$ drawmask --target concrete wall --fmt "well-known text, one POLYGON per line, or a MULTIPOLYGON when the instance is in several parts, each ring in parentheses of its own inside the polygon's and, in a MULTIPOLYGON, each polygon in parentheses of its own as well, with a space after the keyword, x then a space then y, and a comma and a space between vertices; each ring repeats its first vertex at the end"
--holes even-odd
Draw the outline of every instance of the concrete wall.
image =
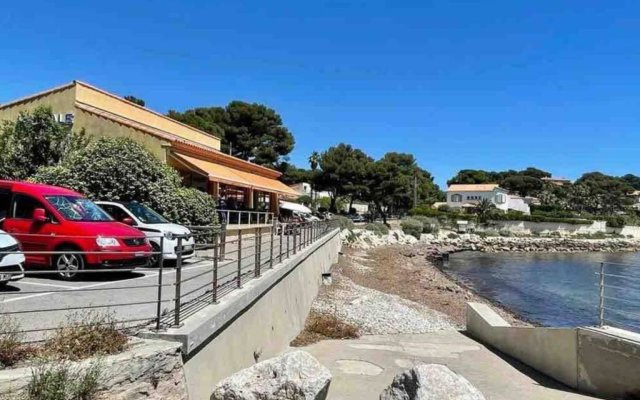
POLYGON ((630 398, 631 394, 640 395, 640 335, 614 328, 598 329, 582 329, 578 330, 578 388, 583 391, 600 395, 611 398, 617 397, 630 398))
POLYGON ((211 305, 185 320, 184 326, 156 335, 150 333, 144 336, 153 336, 182 342, 185 356, 185 371, 191 400, 208 399, 218 381, 244 368, 253 365, 257 359, 262 360, 275 356, 288 348, 289 344, 303 328, 312 303, 322 283, 322 276, 337 260, 341 245, 339 231, 335 230, 313 245, 248 283, 240 290, 236 290, 222 299, 219 304, 211 305))
POLYGON ((571 387, 577 387, 577 373, 576 366, 577 360, 576 341, 576 329, 530 328, 512 327, 487 305, 478 303, 468 303, 466 316, 467 322, 467 332, 475 338, 498 349, 503 352, 571 387))
POLYGON ((631 394, 640 395, 640 334, 610 327, 600 328, 572 328, 512 327, 488 306, 480 303, 467 303, 467 333, 476 339, 577 390, 606 398, 625 398, 631 394))

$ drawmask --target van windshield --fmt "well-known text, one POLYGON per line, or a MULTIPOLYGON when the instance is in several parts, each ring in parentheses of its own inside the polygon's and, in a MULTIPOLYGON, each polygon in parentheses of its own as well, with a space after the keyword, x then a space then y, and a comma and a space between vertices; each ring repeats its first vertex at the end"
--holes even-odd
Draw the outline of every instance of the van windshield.
POLYGON ((45 196, 45 198, 56 210, 62 214, 65 219, 73 221, 92 222, 104 222, 113 220, 110 216, 95 204, 89 200, 85 198, 73 196, 45 196))
POLYGON ((155 224, 168 223, 169 221, 155 211, 147 207, 142 204, 135 202, 128 203, 124 203, 124 206, 142 222, 148 224, 155 224))

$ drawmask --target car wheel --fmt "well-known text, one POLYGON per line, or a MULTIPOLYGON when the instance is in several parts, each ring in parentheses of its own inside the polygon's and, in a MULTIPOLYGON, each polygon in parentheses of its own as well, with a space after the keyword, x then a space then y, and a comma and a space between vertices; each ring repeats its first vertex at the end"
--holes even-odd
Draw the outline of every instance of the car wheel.
POLYGON ((59 251, 69 251, 69 253, 58 254, 54 260, 54 266, 56 269, 58 274, 62 279, 67 280, 75 279, 79 275, 77 271, 82 271, 85 266, 84 257, 80 254, 76 254, 77 250, 70 248, 64 248, 59 251))
POLYGON ((7 286, 9 282, 10 281, 0 281, 0 288, 3 288, 7 286))
MULTIPOLYGON (((159 267, 160 255, 158 254, 152 254, 150 258, 149 259, 149 266, 152 267, 159 267)), ((161 251, 160 247, 157 243, 153 242, 151 242, 152 250, 153 253, 158 253, 161 251)))

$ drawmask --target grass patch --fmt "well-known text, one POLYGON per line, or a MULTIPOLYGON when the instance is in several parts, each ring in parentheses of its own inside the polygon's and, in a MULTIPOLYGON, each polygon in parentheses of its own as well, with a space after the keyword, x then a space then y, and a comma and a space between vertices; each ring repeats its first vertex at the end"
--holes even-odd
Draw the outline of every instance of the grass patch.
POLYGON ((56 362, 49 362, 40 364, 32 370, 32 376, 27 388, 27 400, 90 400, 95 398, 98 391, 98 384, 102 374, 102 371, 99 363, 94 363, 86 368, 73 367, 66 361, 60 361, 56 362))
POLYGON ((360 337, 359 329, 355 326, 342 321, 332 314, 323 314, 311 312, 306 322, 305 328, 291 343, 291 347, 300 347, 309 345, 323 340, 332 339, 354 339, 360 337))
POLYGON ((71 322, 57 329, 52 338, 47 341, 45 345, 46 353, 54 358, 76 361, 95 356, 102 356, 120 353, 128 347, 128 338, 118 327, 113 315, 109 313, 86 312, 88 313, 73 314, 67 318, 71 322))

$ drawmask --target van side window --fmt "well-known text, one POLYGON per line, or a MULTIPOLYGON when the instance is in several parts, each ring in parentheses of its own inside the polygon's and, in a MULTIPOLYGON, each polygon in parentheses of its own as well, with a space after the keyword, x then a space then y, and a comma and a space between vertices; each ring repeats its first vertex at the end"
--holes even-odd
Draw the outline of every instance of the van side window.
POLYGON ((12 217, 19 219, 32 219, 34 210, 37 208, 44 208, 42 204, 37 200, 29 196, 20 194, 17 194, 14 196, 12 217))
POLYGON ((5 219, 9 214, 11 199, 11 193, 9 190, 5 189, 0 189, 0 220, 5 219))

